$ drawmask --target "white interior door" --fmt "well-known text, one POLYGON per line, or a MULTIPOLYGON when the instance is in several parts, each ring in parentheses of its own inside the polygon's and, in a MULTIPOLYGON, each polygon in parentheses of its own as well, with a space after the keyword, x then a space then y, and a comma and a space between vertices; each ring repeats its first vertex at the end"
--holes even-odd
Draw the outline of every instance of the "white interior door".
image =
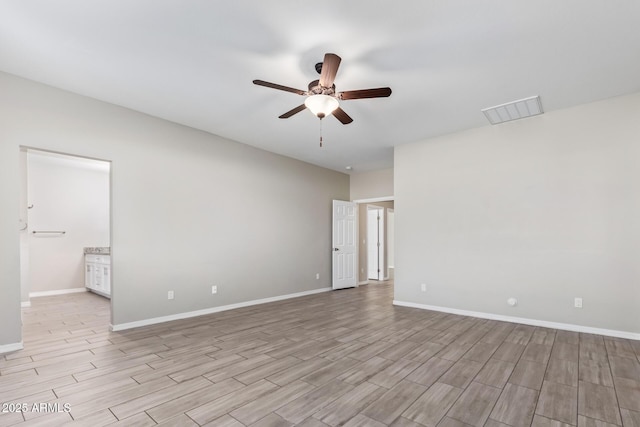
POLYGON ((367 214, 367 231, 368 237, 367 250, 368 278, 375 280, 383 280, 385 276, 384 265, 384 209, 377 207, 368 207, 367 214))
POLYGON ((357 220, 357 203, 335 200, 333 202, 333 227, 332 283, 333 289, 339 289, 357 286, 357 280, 356 276, 357 266, 356 246, 357 220))
POLYGON ((370 206, 367 210, 367 275, 368 279, 379 280, 379 260, 378 253, 379 255, 378 226, 378 209, 370 208, 370 206))

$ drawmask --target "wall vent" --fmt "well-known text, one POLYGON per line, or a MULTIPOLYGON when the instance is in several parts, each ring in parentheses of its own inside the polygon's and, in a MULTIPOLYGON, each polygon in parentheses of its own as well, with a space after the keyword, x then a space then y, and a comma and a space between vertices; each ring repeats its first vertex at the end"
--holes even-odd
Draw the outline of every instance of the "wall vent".
POLYGON ((541 114, 543 113, 541 102, 539 96, 533 96, 519 100, 487 108, 481 110, 492 125, 500 124, 504 122, 516 120, 541 114))

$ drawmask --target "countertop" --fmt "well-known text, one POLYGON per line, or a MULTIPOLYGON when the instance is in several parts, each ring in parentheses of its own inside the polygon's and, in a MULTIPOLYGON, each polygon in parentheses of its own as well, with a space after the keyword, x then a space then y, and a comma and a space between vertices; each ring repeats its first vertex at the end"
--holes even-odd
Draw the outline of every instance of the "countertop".
POLYGON ((95 254, 106 255, 110 255, 110 247, 85 247, 84 250, 84 254, 95 254))

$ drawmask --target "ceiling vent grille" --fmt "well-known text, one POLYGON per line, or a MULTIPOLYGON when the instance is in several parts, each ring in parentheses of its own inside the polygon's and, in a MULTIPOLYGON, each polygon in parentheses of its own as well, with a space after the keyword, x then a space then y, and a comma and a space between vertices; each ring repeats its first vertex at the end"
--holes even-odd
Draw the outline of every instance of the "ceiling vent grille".
POLYGON ((492 125, 500 124, 504 122, 516 120, 541 114, 543 113, 541 102, 539 95, 491 107, 487 108, 481 110, 492 125))

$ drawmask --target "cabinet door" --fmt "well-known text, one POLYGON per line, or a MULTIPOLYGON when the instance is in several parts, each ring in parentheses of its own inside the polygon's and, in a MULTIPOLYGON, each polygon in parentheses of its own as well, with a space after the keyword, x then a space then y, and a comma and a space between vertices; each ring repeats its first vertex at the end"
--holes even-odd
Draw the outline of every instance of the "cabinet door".
POLYGON ((111 284, 110 271, 110 265, 102 265, 102 286, 103 286, 102 290, 106 295, 110 295, 111 284))
POLYGON ((93 264, 94 273, 93 275, 94 279, 93 288, 94 289, 98 291, 103 291, 103 287, 102 266, 101 264, 93 264))
POLYGON ((93 285, 94 279, 94 268, 93 264, 86 262, 85 265, 85 287, 89 288, 90 289, 94 289, 93 285))

